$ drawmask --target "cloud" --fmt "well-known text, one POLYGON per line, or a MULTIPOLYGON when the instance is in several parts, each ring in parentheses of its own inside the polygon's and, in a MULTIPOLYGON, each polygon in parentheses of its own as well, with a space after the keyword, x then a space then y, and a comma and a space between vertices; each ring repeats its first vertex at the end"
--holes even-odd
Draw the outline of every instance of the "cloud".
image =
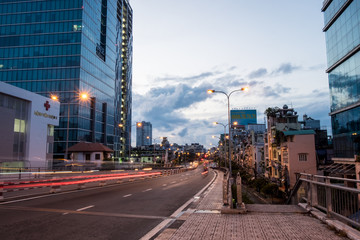
POLYGON ((149 121, 153 124, 154 128, 171 131, 182 125, 183 126, 187 124, 190 120, 183 117, 180 112, 181 109, 188 108, 195 104, 203 101, 208 98, 207 90, 210 88, 210 84, 202 84, 199 86, 193 86, 182 83, 169 86, 153 88, 144 95, 136 94, 133 97, 133 107, 139 111, 133 114, 140 120, 149 121))
POLYGON ((248 76, 250 79, 259 78, 264 76, 268 74, 266 73, 268 73, 266 68, 260 68, 256 70, 251 72, 248 76))
POLYGON ((326 65, 324 64, 317 64, 319 65, 314 65, 309 67, 308 70, 313 71, 321 70, 325 71, 326 69, 326 65))
POLYGON ((208 71, 210 72, 204 72, 197 75, 189 76, 171 76, 159 77, 154 80, 157 82, 185 82, 192 81, 201 80, 217 75, 222 73, 220 72, 212 72, 208 71))
POLYGON ((279 68, 277 68, 274 72, 273 70, 273 74, 289 74, 296 70, 300 69, 302 67, 292 65, 291 63, 284 63, 282 64, 281 64, 279 68))
POLYGON ((178 134, 180 137, 184 137, 188 134, 188 130, 189 129, 185 128, 181 130, 178 134))
POLYGON ((277 83, 274 87, 272 86, 266 86, 263 88, 262 95, 266 97, 271 97, 278 98, 282 95, 280 94, 286 94, 290 92, 291 88, 287 87, 285 87, 277 83))

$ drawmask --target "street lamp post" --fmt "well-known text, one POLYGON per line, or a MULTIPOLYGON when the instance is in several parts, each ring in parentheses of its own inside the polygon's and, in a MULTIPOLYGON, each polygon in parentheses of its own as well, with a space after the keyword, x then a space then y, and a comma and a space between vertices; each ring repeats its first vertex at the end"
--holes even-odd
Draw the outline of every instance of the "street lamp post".
POLYGON ((240 89, 234 90, 228 94, 222 91, 214 90, 210 90, 206 91, 210 94, 213 93, 220 93, 224 94, 227 98, 228 114, 228 122, 229 140, 229 154, 228 158, 229 162, 229 168, 230 174, 232 174, 231 157, 231 135, 230 110, 230 96, 235 92, 242 91, 246 91, 249 89, 246 87, 240 89))
POLYGON ((148 136, 145 138, 150 139, 154 141, 153 148, 153 162, 155 163, 156 162, 155 159, 155 148, 156 140, 158 139, 162 139, 162 137, 154 138, 150 138, 152 137, 148 136))
MULTIPOLYGON (((132 127, 135 126, 142 127, 142 123, 140 122, 139 122, 136 124, 130 125, 130 130, 128 134, 129 149, 128 150, 128 160, 130 163, 131 153, 131 137, 132 127)), ((120 124, 117 125, 121 128, 125 127, 124 126, 124 125, 120 123, 120 124)))
MULTIPOLYGON (((227 164, 226 163, 226 142, 225 133, 224 135, 224 148, 223 153, 224 165, 225 169, 227 164)), ((218 138, 219 140, 220 142, 221 140, 222 139, 213 135, 212 138, 218 138)), ((220 156, 222 159, 222 155, 220 152, 220 156)), ((221 145, 222 145, 222 143, 218 144, 221 145)), ((220 165, 220 162, 219 163, 220 165)))
MULTIPOLYGON (((222 125, 224 128, 224 149, 226 149, 226 126, 229 124, 218 123, 220 122, 214 122, 214 125, 222 125)), ((224 161, 225 163, 225 169, 226 167, 226 161, 224 161)), ((227 155, 225 154, 224 154, 225 156, 227 155)))
MULTIPOLYGON (((87 101, 89 98, 88 93, 84 92, 80 92, 78 96, 78 97, 73 98, 69 99, 63 103, 67 103, 67 120, 66 137, 66 142, 65 155, 65 159, 69 158, 68 157, 68 151, 69 133, 69 125, 70 107, 70 103, 74 103, 72 102, 77 99, 81 101, 87 101)), ((56 101, 60 100, 59 99, 59 97, 55 95, 52 95, 51 98, 56 101)))

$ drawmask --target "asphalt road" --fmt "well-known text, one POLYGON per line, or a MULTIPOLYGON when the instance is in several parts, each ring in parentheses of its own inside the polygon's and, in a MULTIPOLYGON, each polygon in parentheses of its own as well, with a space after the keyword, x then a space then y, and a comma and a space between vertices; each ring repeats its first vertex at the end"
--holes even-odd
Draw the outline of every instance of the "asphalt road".
POLYGON ((211 181, 213 177, 212 171, 206 177, 201 174, 203 168, 200 168, 179 174, 129 183, 124 183, 111 186, 107 186, 64 193, 60 193, 0 203, 0 240, 17 239, 62 239, 97 239, 139 239, 167 218, 211 181))

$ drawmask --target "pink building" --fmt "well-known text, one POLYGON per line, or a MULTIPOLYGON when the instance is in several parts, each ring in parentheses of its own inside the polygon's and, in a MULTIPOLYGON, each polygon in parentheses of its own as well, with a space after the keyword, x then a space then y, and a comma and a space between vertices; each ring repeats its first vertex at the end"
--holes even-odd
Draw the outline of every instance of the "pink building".
POLYGON ((294 109, 284 105, 282 109, 278 108, 268 108, 266 112, 268 127, 265 139, 265 158, 266 170, 265 175, 273 181, 278 183, 280 187, 284 187, 285 191, 292 188, 296 182, 296 173, 305 173, 316 174, 317 170, 316 161, 315 138, 315 132, 312 130, 301 130, 301 125, 298 121, 298 116, 294 109))
POLYGON ((316 162, 315 139, 315 132, 312 130, 299 130, 297 131, 283 131, 286 140, 281 144, 282 166, 283 170, 287 168, 289 176, 289 187, 292 188, 296 182, 296 173, 303 173, 316 174, 317 170, 316 162))

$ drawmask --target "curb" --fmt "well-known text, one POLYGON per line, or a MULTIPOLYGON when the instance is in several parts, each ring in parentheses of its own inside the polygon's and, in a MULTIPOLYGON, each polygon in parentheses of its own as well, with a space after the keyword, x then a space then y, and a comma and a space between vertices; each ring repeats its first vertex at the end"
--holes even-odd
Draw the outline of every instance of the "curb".
POLYGON ((360 232, 348 225, 344 223, 334 219, 331 219, 327 218, 326 214, 316 209, 316 208, 309 207, 308 208, 306 203, 299 203, 298 205, 306 210, 313 216, 329 226, 336 229, 336 231, 343 232, 344 232, 349 239, 355 240, 359 240, 360 238, 360 232))

